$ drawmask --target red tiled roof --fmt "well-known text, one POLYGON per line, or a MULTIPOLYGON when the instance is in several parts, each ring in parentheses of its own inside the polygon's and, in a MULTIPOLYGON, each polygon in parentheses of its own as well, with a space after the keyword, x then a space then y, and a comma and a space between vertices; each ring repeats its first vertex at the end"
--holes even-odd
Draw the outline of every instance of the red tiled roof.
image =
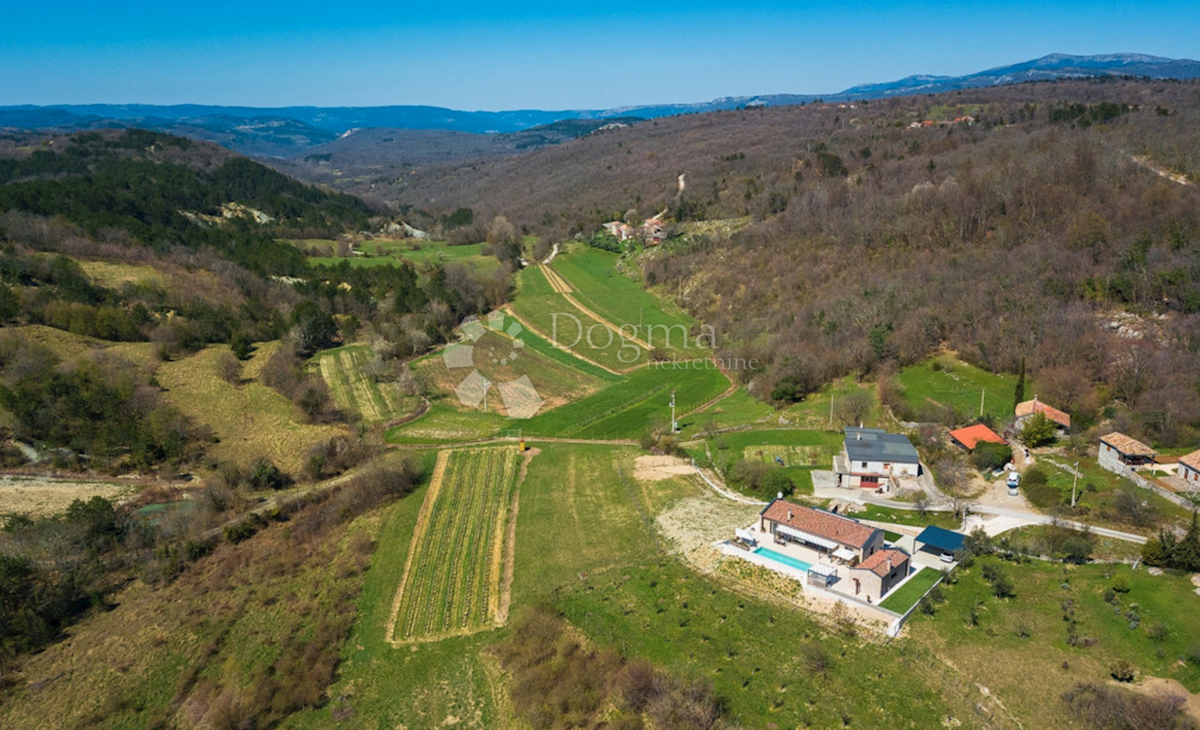
POLYGON ((1015 409, 1015 416, 1019 418, 1032 415, 1039 412, 1044 414, 1048 419, 1070 429, 1071 423, 1071 418, 1069 414, 1041 402, 1036 397, 1032 400, 1023 402, 1018 404, 1015 409))
POLYGON ((971 426, 951 431, 950 436, 969 450, 974 450, 978 442, 982 441, 1001 444, 1006 444, 1005 440, 985 425, 981 424, 971 426))
POLYGON ((1141 442, 1126 435, 1116 432, 1112 432, 1100 438, 1100 441, 1109 445, 1115 448, 1121 453, 1127 456, 1152 456, 1156 453, 1152 448, 1141 442))
POLYGON ((1179 463, 1183 464, 1200 473, 1200 449, 1179 458, 1179 463))
POLYGON ((889 573, 888 560, 891 559, 891 569, 909 560, 909 556, 901 550, 888 548, 875 553, 853 568, 871 571, 882 578, 889 573))
POLYGON ((852 519, 782 500, 776 499, 761 513, 764 519, 829 540, 851 547, 862 548, 877 529, 852 519))

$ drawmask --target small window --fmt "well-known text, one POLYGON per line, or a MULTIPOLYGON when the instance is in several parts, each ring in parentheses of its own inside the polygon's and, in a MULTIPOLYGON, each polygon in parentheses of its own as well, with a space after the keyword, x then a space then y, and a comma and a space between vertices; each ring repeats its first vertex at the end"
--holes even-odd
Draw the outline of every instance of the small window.
POLYGON ((863 468, 867 468, 868 464, 866 461, 862 461, 864 462, 861 462, 861 467, 863 468))

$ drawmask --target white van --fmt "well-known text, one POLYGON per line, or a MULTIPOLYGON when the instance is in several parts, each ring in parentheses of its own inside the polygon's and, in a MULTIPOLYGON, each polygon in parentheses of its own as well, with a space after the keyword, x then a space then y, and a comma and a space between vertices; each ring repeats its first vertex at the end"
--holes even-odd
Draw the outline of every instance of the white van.
POLYGON ((1020 474, 1015 471, 1010 471, 1007 478, 1006 484, 1008 488, 1015 489, 1020 485, 1020 474))

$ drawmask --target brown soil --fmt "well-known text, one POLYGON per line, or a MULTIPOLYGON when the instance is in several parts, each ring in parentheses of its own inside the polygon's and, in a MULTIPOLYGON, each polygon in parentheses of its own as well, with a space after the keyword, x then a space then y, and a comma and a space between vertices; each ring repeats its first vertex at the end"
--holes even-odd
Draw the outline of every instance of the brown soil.
POLYGON ((688 461, 677 457, 662 455, 647 455, 639 457, 635 460, 634 477, 640 480, 647 481, 658 481, 672 478, 681 475, 693 474, 694 470, 688 461))
POLYGON ((1152 677, 1146 677, 1144 681, 1131 685, 1121 685, 1140 693, 1153 696, 1176 695, 1184 697, 1185 701, 1183 711, 1195 720, 1200 721, 1200 695, 1191 693, 1179 682, 1173 679, 1152 677))
POLYGON ((63 512, 76 499, 86 500, 96 496, 118 501, 133 494, 136 490, 134 486, 111 483, 49 479, 38 477, 7 477, 0 477, 0 514, 26 514, 32 517, 47 516, 63 512))

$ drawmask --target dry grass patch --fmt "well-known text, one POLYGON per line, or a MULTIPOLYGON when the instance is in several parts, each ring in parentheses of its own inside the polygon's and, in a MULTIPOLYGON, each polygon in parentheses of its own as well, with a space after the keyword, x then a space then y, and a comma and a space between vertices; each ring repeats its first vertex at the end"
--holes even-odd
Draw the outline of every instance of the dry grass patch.
POLYGON ((296 407, 279 393, 254 380, 278 343, 261 344, 243 370, 243 381, 238 385, 229 384, 221 375, 220 362, 229 352, 228 346, 213 346, 189 357, 161 365, 157 379, 167 391, 166 397, 169 402, 200 423, 208 424, 220 441, 208 449, 213 457, 247 466, 262 456, 269 457, 286 472, 298 475, 310 448, 337 435, 350 436, 349 428, 341 425, 313 424, 304 423, 296 407))
POLYGON ((0 515, 11 514, 24 514, 34 517, 47 516, 64 512, 75 499, 86 501, 96 496, 115 501, 121 501, 136 492, 137 488, 131 485, 82 480, 61 480, 38 477, 0 476, 0 515))

